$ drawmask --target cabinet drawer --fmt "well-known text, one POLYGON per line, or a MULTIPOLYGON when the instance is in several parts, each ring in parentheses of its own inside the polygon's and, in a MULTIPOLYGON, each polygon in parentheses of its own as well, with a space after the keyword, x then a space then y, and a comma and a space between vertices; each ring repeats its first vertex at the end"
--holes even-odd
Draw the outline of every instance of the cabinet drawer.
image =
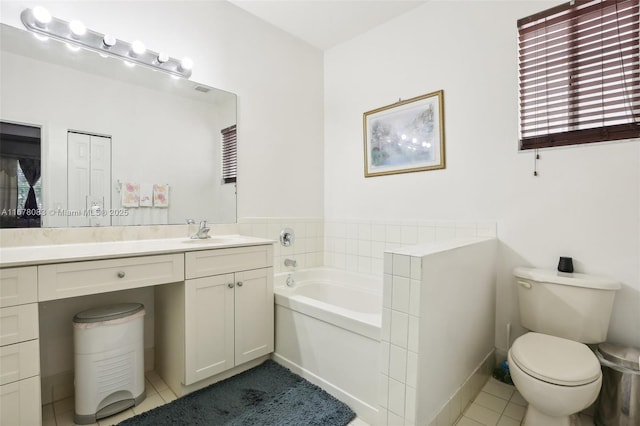
POLYGON ((0 385, 2 385, 31 377, 35 376, 39 374, 39 339, 29 341, 7 346, 0 347, 0 385))
POLYGON ((46 265, 38 266, 38 295, 40 301, 52 300, 156 285, 184 281, 184 254, 179 254, 148 256, 46 265))
POLYGON ((33 303, 37 301, 37 269, 34 265, 33 267, 14 268, 0 269, 0 307, 6 307, 29 303, 33 303))
POLYGON ((260 268, 272 266, 273 260, 273 250, 272 245, 255 246, 196 251, 185 253, 185 274, 187 279, 223 274, 233 272, 260 268))
POLYGON ((36 426, 41 424, 41 402, 40 377, 36 376, 27 379, 5 385, 0 386, 0 425, 31 425, 36 426))
POLYGON ((4 346, 38 338, 38 307, 37 303, 23 305, 10 307, 0 309, 0 346, 4 346))

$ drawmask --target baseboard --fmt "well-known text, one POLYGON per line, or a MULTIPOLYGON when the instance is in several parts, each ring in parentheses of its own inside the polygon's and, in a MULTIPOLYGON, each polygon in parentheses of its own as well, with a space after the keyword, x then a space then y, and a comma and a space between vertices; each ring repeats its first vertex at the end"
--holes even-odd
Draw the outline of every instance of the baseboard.
POLYGON ((348 405, 355 412, 357 416, 370 425, 378 424, 379 420, 378 409, 357 398, 351 394, 325 380, 313 373, 277 353, 273 353, 272 359, 276 362, 321 388, 334 397, 348 405))

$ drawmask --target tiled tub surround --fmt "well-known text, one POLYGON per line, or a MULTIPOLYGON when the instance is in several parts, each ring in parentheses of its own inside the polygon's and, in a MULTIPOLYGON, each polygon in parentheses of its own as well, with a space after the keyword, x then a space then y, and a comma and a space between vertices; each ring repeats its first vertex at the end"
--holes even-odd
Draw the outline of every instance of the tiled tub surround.
POLYGON ((455 238, 476 237, 496 237, 496 224, 487 222, 478 223, 474 222, 439 221, 404 222, 365 220, 326 219, 324 223, 325 236, 324 241, 324 265, 354 272, 369 273, 379 275, 383 273, 383 255, 385 251, 401 247, 422 244, 427 244, 451 240, 455 238))
POLYGON ((294 230, 296 239, 292 247, 284 247, 278 243, 274 247, 274 271, 278 273, 294 270, 284 266, 284 259, 291 258, 297 260, 299 269, 320 266, 327 266, 354 272, 379 275, 383 274, 383 257, 384 251, 406 246, 446 241, 454 238, 477 237, 496 237, 496 224, 491 222, 429 221, 417 221, 413 222, 401 221, 355 219, 327 219, 308 217, 272 217, 268 218, 247 217, 238 219, 239 233, 278 241, 281 230, 288 227, 294 230))
POLYGON ((239 232, 243 235, 247 235, 274 240, 274 272, 279 273, 323 265, 324 222, 322 218, 294 218, 278 217, 270 218, 248 217, 238 219, 239 232), (294 243, 287 248, 279 243, 280 232, 285 228, 290 228, 294 230, 295 236, 294 243), (286 258, 296 260, 297 264, 296 268, 283 266, 286 258))
POLYGON ((489 237, 471 237, 389 250, 384 255, 383 309, 379 385, 380 423, 391 425, 452 425, 467 405, 475 396, 489 376, 494 363, 495 267, 496 239, 489 237))

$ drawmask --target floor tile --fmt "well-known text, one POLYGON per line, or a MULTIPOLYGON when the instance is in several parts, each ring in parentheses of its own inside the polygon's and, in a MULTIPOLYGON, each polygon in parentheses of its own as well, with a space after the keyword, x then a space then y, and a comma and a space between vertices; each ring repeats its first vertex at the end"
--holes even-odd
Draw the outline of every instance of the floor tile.
POLYGON ((144 401, 143 401, 138 405, 132 408, 133 412, 137 415, 155 408, 165 404, 165 402, 160 395, 156 393, 156 394, 146 397, 144 401))
POLYGON ((369 424, 365 422, 361 419, 357 417, 355 419, 348 424, 348 426, 369 426, 369 424))
POLYGON ((170 402, 178 398, 177 397, 168 387, 166 389, 162 390, 159 391, 159 394, 165 402, 166 403, 170 402))
POLYGON ((500 414, 487 408, 483 407, 479 405, 474 402, 469 407, 465 413, 464 416, 476 421, 486 426, 496 426, 500 417, 500 414))
POLYGON ((508 401, 483 391, 479 393, 474 402, 479 405, 501 414, 507 405, 508 401))
POLYGON ((512 403, 523 406, 527 406, 528 404, 527 402, 517 390, 516 390, 510 400, 512 403))
POLYGON ((74 397, 70 397, 55 402, 53 403, 53 407, 55 415, 57 416, 68 411, 73 411, 74 409, 75 400, 74 397))
POLYGON ((168 388, 167 384, 163 381, 161 377, 154 371, 148 371, 144 373, 146 377, 156 389, 159 392, 167 388, 168 388))
POLYGON ((497 425, 498 426, 520 426, 520 421, 518 421, 509 417, 503 416, 502 416, 499 421, 497 425))
POLYGON ((526 407, 510 402, 506 407, 503 413, 503 415, 514 419, 520 421, 523 419, 525 413, 526 407))
POLYGON ((456 424, 456 426, 484 426, 483 424, 476 421, 465 416, 464 416, 460 418, 460 419, 456 424))
POLYGON ((509 400, 515 391, 515 387, 498 381, 491 377, 482 390, 493 395, 506 400, 509 400))

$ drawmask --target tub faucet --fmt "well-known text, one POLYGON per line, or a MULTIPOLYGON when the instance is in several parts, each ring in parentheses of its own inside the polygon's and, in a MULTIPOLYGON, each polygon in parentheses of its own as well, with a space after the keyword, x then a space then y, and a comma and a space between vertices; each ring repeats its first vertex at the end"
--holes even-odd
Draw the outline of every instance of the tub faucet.
POLYGON ((200 222, 200 225, 198 231, 189 238, 194 239, 204 239, 211 238, 211 236, 207 234, 209 233, 210 229, 207 224, 206 220, 200 222))
POLYGON ((288 259, 288 258, 284 260, 284 265, 288 267, 296 267, 297 265, 297 261, 293 259, 288 259))

